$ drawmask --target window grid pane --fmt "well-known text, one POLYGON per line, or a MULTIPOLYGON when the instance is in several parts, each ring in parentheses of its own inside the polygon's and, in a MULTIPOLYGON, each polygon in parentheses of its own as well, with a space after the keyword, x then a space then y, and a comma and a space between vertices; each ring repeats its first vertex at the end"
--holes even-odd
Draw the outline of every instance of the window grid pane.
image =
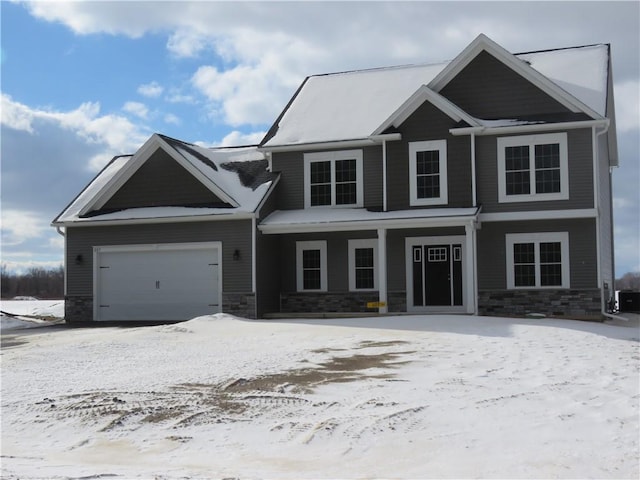
POLYGON ((505 147, 506 191, 507 195, 518 195, 530 193, 530 171, 529 148, 528 146, 505 147))
POLYGON ((355 289, 374 289, 374 248, 355 248, 355 289))
POLYGON ((439 150, 423 151, 416 152, 417 198, 423 199, 428 198, 440 198, 440 177, 439 150))
POLYGON ((331 205, 331 162, 327 161, 323 161, 319 162, 314 162, 310 164, 310 198, 311 206, 331 205))
POLYGON ((540 252, 540 266, 541 286, 557 286, 562 285, 562 267, 561 242, 545 242, 539 244, 540 252))
POLYGON ((535 243, 521 243, 519 244, 514 244, 513 249, 514 273, 514 285, 520 287, 536 285, 535 276, 535 243))
POLYGON ((559 144, 542 144, 535 146, 536 189, 536 193, 553 193, 560 192, 561 187, 560 182, 560 163, 559 144))
POLYGON ((356 163, 356 159, 348 159, 344 160, 335 160, 336 192, 336 205, 348 205, 357 203, 357 194, 356 163))
POLYGON ((321 254, 320 250, 305 250, 302 252, 303 284, 303 289, 308 290, 319 290, 321 287, 321 254))

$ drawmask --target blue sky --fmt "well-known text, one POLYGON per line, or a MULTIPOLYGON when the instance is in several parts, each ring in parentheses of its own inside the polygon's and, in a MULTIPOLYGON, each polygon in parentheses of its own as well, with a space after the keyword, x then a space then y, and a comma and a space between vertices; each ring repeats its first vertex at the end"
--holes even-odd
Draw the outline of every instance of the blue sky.
POLYGON ((639 2, 323 2, 41 2, 1 2, 1 73, 2 111, 1 136, 2 264, 17 272, 33 266, 53 267, 62 264, 63 239, 49 224, 112 156, 135 151, 154 131, 204 146, 257 143, 308 74, 412 63, 440 62, 452 59, 481 32, 512 52, 610 42, 612 49, 621 169, 614 171, 614 192, 617 275, 640 270, 639 158, 640 136, 639 2))

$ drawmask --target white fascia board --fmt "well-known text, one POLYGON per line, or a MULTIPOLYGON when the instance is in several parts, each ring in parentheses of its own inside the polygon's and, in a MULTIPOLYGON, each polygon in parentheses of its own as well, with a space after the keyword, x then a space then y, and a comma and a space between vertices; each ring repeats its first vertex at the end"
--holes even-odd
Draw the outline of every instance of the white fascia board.
POLYGON ((91 227, 109 225, 109 226, 120 225, 131 225, 154 224, 197 222, 247 220, 255 217, 255 213, 244 212, 222 215, 218 214, 210 215, 195 215, 176 217, 141 218, 127 219, 99 220, 68 221, 56 224, 57 226, 72 227, 91 227))
POLYGON ((478 122, 475 118, 468 114, 444 97, 431 89, 427 85, 422 85, 414 93, 373 132, 373 135, 377 135, 392 126, 398 127, 426 101, 428 101, 456 122, 463 120, 471 126, 479 126, 478 122))
POLYGON ((101 208, 126 182, 138 169, 150 155, 149 151, 154 151, 160 144, 161 139, 155 132, 138 150, 122 169, 118 171, 110 181, 105 184, 83 208, 79 211, 78 215, 82 216, 92 210, 101 208))
POLYGON ((550 210, 538 211, 497 212, 493 213, 480 213, 478 219, 481 222, 521 221, 544 220, 560 220, 569 219, 592 218, 596 218, 598 215, 597 209, 593 208, 587 209, 550 210))
POLYGON ((477 219, 477 215, 470 216, 419 218, 405 218, 381 220, 350 221, 297 224, 259 225, 258 228, 265 234, 308 233, 356 231, 387 229, 422 228, 434 228, 462 226, 475 223, 477 219))
POLYGON ((229 195, 210 179, 199 169, 188 160, 175 149, 161 138, 159 137, 162 147, 168 154, 190 173, 208 189, 222 200, 236 208, 240 206, 240 205, 234 198, 229 195))
POLYGON ((603 127, 609 125, 609 119, 603 118, 599 119, 579 121, 551 123, 541 123, 520 125, 508 126, 501 126, 491 127, 485 126, 473 127, 453 128, 448 131, 452 136, 458 136, 474 134, 478 136, 509 134, 545 131, 564 130, 597 127, 603 127))
POLYGON ((373 135, 360 139, 356 139, 309 143, 293 144, 277 146, 267 146, 259 147, 257 150, 265 153, 278 152, 322 150, 344 148, 361 147, 382 144, 383 141, 392 141, 401 139, 401 134, 397 133, 390 133, 392 134, 373 135))
POLYGON ((526 63, 483 34, 481 34, 472 42, 427 85, 438 93, 481 52, 485 51, 493 56, 564 106, 574 113, 585 113, 595 119, 603 117, 590 108, 526 63))

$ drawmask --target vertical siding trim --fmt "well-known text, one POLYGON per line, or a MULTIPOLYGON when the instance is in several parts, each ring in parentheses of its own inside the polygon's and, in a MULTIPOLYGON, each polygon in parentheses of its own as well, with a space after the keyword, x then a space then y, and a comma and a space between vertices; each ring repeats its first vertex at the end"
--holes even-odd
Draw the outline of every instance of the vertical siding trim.
POLYGON ((602 291, 601 256, 600 221, 599 188, 599 175, 598 160, 597 142, 596 127, 592 126, 591 132, 592 140, 593 185, 594 203, 594 208, 596 212, 596 272, 598 289, 599 287, 602 291))
POLYGON ((387 157, 386 140, 382 139, 382 163, 383 183, 382 188, 383 186, 383 211, 387 212, 387 157))
POLYGON ((470 135, 471 160, 471 170, 472 192, 472 206, 475 207, 477 206, 476 179, 476 166, 475 143, 475 132, 471 132, 470 135))

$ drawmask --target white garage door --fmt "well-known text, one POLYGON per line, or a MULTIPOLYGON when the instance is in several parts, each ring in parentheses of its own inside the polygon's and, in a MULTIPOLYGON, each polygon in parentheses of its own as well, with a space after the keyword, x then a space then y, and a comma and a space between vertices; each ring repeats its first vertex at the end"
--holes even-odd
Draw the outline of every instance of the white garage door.
POLYGON ((221 245, 217 242, 191 244, 173 244, 95 247, 95 303, 94 310, 96 320, 184 320, 221 311, 220 270, 221 245))

